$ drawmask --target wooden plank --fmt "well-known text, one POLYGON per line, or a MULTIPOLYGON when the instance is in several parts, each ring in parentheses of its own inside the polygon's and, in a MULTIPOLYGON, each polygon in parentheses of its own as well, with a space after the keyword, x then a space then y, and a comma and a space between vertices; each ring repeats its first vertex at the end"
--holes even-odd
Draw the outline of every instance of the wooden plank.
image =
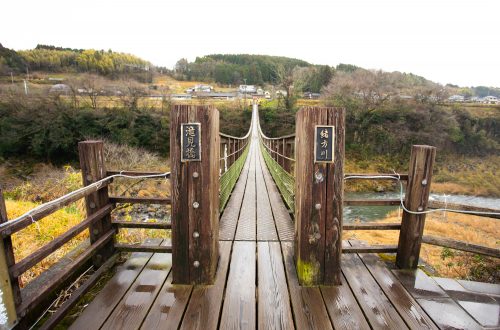
POLYGON ((321 286, 320 289, 327 309, 331 320, 335 329, 364 329, 368 330, 370 327, 364 315, 347 283, 346 280, 342 273, 342 285, 334 286, 321 286))
POLYGON ((369 323, 373 329, 408 329, 405 323, 370 273, 358 255, 354 254, 343 254, 342 270, 349 285, 353 292, 369 323))
POLYGON ((109 196, 111 204, 112 203, 121 203, 142 204, 155 204, 170 205, 171 203, 171 198, 153 197, 138 197, 116 196, 109 196))
POLYGON ((369 222, 367 223, 354 223, 344 224, 343 227, 344 230, 398 230, 402 227, 400 223, 385 223, 373 222, 369 222))
POLYGON ((108 170, 106 173, 107 176, 116 175, 123 174, 121 175, 132 176, 153 176, 166 174, 162 176, 158 178, 164 178, 162 177, 169 178, 170 176, 170 172, 164 173, 165 172, 153 171, 126 171, 108 170))
POLYGON ((245 164, 242 170, 241 174, 221 217, 219 227, 219 240, 233 240, 235 236, 236 229, 244 195, 249 171, 250 157, 247 157, 245 164))
POLYGON ((172 274, 171 271, 168 277, 160 291, 156 299, 150 309, 141 327, 142 330, 157 329, 176 329, 179 327, 182 317, 187 306, 192 289, 192 285, 176 285, 172 284, 172 274))
MULTIPOLYGON (((364 254, 359 256, 372 275, 405 322, 412 329, 437 329, 435 325, 411 295, 406 291, 404 287, 381 260, 375 254, 364 254)), ((351 246, 358 246, 363 245, 358 242, 351 241, 351 246)))
POLYGON ((216 278, 214 285, 199 285, 194 287, 193 291, 180 328, 185 330, 198 329, 208 330, 217 329, 224 291, 224 287, 227 275, 229 264, 232 242, 228 241, 220 241, 220 258, 216 278))
POLYGON ((285 274, 283 263, 283 259, 279 242, 258 242, 258 328, 263 329, 293 329, 294 326, 285 274))
POLYGON ((81 267, 103 247, 111 242, 112 244, 115 231, 111 230, 96 241, 86 250, 75 258, 75 260, 69 264, 66 268, 43 284, 39 287, 35 293, 31 292, 29 296, 23 293, 27 290, 27 286, 21 291, 22 295, 22 302, 18 309, 18 315, 23 317, 50 296, 58 288, 74 275, 75 271, 81 267))
MULTIPOLYGON (((121 300, 104 324, 100 329, 138 329, 142 323, 169 273, 172 266, 172 256, 168 253, 155 253, 148 262, 125 295, 121 300)), ((164 242, 160 245, 170 244, 170 242, 164 242)))
POLYGON ((271 207, 268 192, 264 180, 262 167, 266 165, 261 161, 261 157, 257 156, 256 159, 256 199, 257 233, 257 241, 277 241, 278 237, 271 207))
MULTIPOLYGON (((107 176, 104 160, 104 149, 102 141, 84 141, 78 143, 78 148, 83 185, 87 186, 99 181, 107 176)), ((106 186, 85 197, 86 211, 87 217, 97 212, 102 208, 109 204, 108 188, 106 186)), ((90 242, 93 243, 112 229, 111 220, 111 216, 107 215, 89 226, 89 230, 90 242)), ((114 249, 113 242, 109 241, 93 258, 93 263, 96 268, 100 267, 110 256, 114 254, 114 249)))
POLYGON ((46 330, 55 328, 57 325, 66 315, 78 302, 82 296, 86 294, 97 282, 103 274, 113 267, 116 261, 118 255, 116 254, 109 259, 98 269, 82 284, 73 292, 71 293, 71 297, 67 300, 59 307, 57 309, 55 313, 51 315, 49 319, 43 323, 39 330, 46 330))
POLYGON ((354 247, 346 246, 343 249, 343 253, 347 254, 360 253, 394 253, 398 250, 396 245, 374 245, 372 246, 358 246, 354 247))
POLYGON ((250 159, 248 178, 240 214, 236 231, 235 240, 244 240, 255 241, 257 232, 256 231, 256 151, 256 146, 253 142, 250 147, 249 155, 250 159))
POLYGON ((440 246, 454 249, 467 252, 489 256, 497 258, 500 258, 500 249, 484 246, 474 244, 467 242, 457 240, 453 239, 428 235, 424 235, 422 238, 422 243, 440 246))
MULTIPOLYGON (((152 253, 137 252, 132 254, 124 264, 117 269, 115 274, 101 290, 88 306, 84 310, 71 326, 70 329, 99 329, 121 300, 130 287, 151 257, 152 253)), ((145 243, 152 246, 157 246, 161 243, 162 239, 153 239, 145 243)))
POLYGON ((439 287, 433 279, 428 276, 422 271, 419 269, 414 270, 394 270, 392 271, 398 279, 412 296, 416 298, 445 298, 449 297, 442 288, 439 287))
POLYGON ((482 329, 482 327, 442 289, 435 281, 419 269, 413 270, 393 270, 394 275, 398 278, 405 288, 417 301, 420 305, 437 325, 440 329, 482 329))
POLYGON ((484 329, 470 315, 450 298, 420 298, 416 300, 437 325, 441 329, 484 329))
POLYGON ((71 228, 67 231, 42 247, 38 250, 23 259, 10 268, 10 271, 13 277, 18 277, 25 272, 51 254, 84 230, 86 229, 94 223, 102 219, 106 216, 110 214, 113 208, 111 204, 109 204, 90 216, 89 216, 84 220, 71 228))
POLYGON ((487 283, 479 282, 472 281, 458 280, 458 283, 464 287, 466 289, 472 292, 482 293, 492 295, 500 295, 500 284, 487 283))
POLYGON ((115 247, 118 251, 127 252, 141 252, 162 253, 171 253, 172 251, 172 247, 163 245, 157 246, 151 246, 143 244, 131 244, 115 243, 115 247))
POLYGON ((167 230, 172 228, 171 223, 165 222, 157 222, 159 221, 154 222, 134 221, 116 220, 112 220, 112 224, 118 227, 119 228, 135 228, 156 229, 160 229, 167 230))
MULTIPOLYGON (((428 207, 432 209, 451 209, 445 212, 455 212, 452 210, 458 210, 472 212, 479 212, 477 213, 471 213, 477 216, 480 216, 493 218, 500 219, 500 215, 496 214, 483 214, 484 212, 491 213, 499 213, 500 211, 499 209, 486 208, 477 206, 457 204, 453 203, 447 203, 439 201, 430 201, 428 207)), ((458 211, 457 213, 462 213, 458 211)))
POLYGON ((291 301, 295 322, 296 329, 312 329, 310 330, 320 329, 324 330, 333 329, 332 325, 329 318, 328 313, 322 299, 321 293, 318 287, 306 287, 299 284, 293 256, 293 246, 291 242, 281 242, 282 249, 291 301))
POLYGON ((344 200, 344 205, 347 206, 389 206, 400 205, 401 203, 400 199, 347 199, 349 200, 344 200))
POLYGON ((262 156, 261 152, 258 152, 261 161, 264 180, 265 181, 273 215, 279 238, 280 241, 293 241, 295 232, 294 224, 290 215, 280 195, 277 187, 273 180, 265 163, 262 156))
MULTIPOLYGON (((414 212, 425 211, 427 207, 432 177, 432 171, 436 153, 436 148, 431 146, 419 145, 412 146, 409 172, 409 177, 406 191, 404 204, 407 209, 414 212)), ((396 260, 396 264, 401 268, 416 268, 418 264, 426 214, 412 214, 405 211, 403 213, 396 260)))
POLYGON ((255 295, 256 291, 256 242, 234 242, 230 268, 226 288, 222 313, 220 324, 220 328, 225 329, 256 329, 256 299, 255 295))

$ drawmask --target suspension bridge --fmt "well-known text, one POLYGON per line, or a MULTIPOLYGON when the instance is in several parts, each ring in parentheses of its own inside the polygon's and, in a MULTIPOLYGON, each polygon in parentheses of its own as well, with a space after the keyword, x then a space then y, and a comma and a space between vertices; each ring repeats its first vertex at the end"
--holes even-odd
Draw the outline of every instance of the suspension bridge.
MULTIPOLYGON (((413 146, 408 174, 344 174, 344 108, 303 108, 297 115, 297 134, 270 138, 263 133, 259 124, 258 105, 254 103, 251 125, 246 136, 236 137, 219 132, 218 110, 210 106, 177 105, 173 108, 171 118, 171 172, 167 173, 106 170, 101 141, 86 141, 79 144, 80 160, 85 187, 37 208, 18 218, 8 221, 2 196, 0 233, 3 239, 0 251, 0 274, 2 284, 0 328, 29 328, 61 288, 82 274, 90 265, 94 272, 57 311, 36 326, 46 330, 58 326, 65 316, 115 263, 119 252, 132 252, 73 323, 70 329, 436 329, 491 329, 500 327, 500 285, 431 277, 417 268, 421 243, 432 244, 499 258, 499 249, 423 235, 426 211, 434 206, 428 201, 435 153, 435 147, 413 146), (87 217, 79 224, 22 260, 15 260, 11 236, 57 210, 83 197, 86 203, 87 217), (343 200, 343 182, 347 179, 397 180, 406 183, 405 200, 343 200), (17 278, 84 230, 90 231, 90 245, 57 269, 21 288, 17 278), (342 224, 342 205, 400 205, 405 209, 400 223, 376 223, 342 224), (107 188, 118 177, 137 178, 165 178, 171 181, 171 191, 160 197, 127 197, 110 195, 107 188), (131 221, 110 217, 112 211, 119 203, 171 204, 172 223, 131 221), (368 246, 362 242, 341 240, 345 230, 400 230, 399 244, 393 246, 381 245, 368 246), (144 228, 171 231, 171 239, 149 239, 141 244, 115 243, 115 235, 121 228, 144 228), (396 262, 389 263, 379 258, 380 253, 396 253, 396 262)), ((499 211, 457 206, 458 212, 497 217, 499 211)))

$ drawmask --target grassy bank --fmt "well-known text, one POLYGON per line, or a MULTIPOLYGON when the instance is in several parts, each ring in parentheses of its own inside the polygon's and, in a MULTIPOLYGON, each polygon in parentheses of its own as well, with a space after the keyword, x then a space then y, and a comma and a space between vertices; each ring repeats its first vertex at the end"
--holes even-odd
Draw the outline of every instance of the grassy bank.
MULTIPOLYGON (((459 251, 423 244, 420 257, 428 266, 423 268, 438 276, 496 283, 500 283, 500 260, 459 251)), ((496 248, 500 248, 500 227, 497 219, 450 213, 437 212, 427 215, 424 234, 456 239, 470 243, 496 248)), ((398 231, 345 231, 343 239, 359 239, 372 244, 397 244, 399 235, 398 231)), ((401 217, 396 211, 380 222, 400 222, 401 217)))

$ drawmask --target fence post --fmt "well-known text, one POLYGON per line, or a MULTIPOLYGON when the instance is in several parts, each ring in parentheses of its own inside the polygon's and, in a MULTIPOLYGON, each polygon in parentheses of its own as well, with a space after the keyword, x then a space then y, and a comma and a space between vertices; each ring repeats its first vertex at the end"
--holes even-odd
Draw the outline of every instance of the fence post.
MULTIPOLYGON (((0 240, 0 329, 12 329, 17 323, 17 315, 16 308, 21 302, 20 289, 18 279, 11 277, 9 270, 10 266, 14 265, 15 262, 11 238, 12 237, 8 236, 0 240)), ((2 190, 0 186, 0 224, 8 221, 6 209, 2 190)))
POLYGON ((220 147, 219 126, 219 111, 211 106, 183 105, 175 105, 171 113, 170 144, 172 196, 172 236, 173 282, 177 284, 210 284, 214 282, 218 258, 219 185, 219 169, 218 164, 220 147), (191 131, 194 123, 199 123, 198 132, 194 134, 194 149, 196 161, 187 153, 189 146, 185 142, 191 131))
MULTIPOLYGON (((107 176, 104 157, 103 146, 103 141, 84 141, 78 143, 78 147, 80 164, 84 187, 105 178, 107 176)), ((96 192, 85 197, 86 211, 88 217, 97 212, 102 208, 109 204, 108 186, 105 186, 96 192)), ((94 223, 89 227, 90 237, 90 242, 93 243, 113 229, 111 222, 111 216, 107 215, 100 220, 94 223)), ((103 246, 92 258, 94 266, 99 267, 114 254, 114 242, 111 240, 103 246)))
POLYGON ((295 258, 298 277, 301 285, 315 285, 324 284, 337 285, 341 284, 341 266, 340 268, 342 241, 343 179, 345 120, 345 110, 342 108, 304 107, 296 115, 295 166, 296 179, 295 184, 295 258))
MULTIPOLYGON (((410 165, 408 175, 408 180, 404 206, 411 211, 425 211, 427 208, 433 168, 436 152, 436 148, 431 146, 423 145, 413 145, 411 151, 410 165)), ((397 266, 401 268, 417 268, 426 216, 425 214, 411 214, 405 211, 403 213, 400 233, 396 261, 397 266)))

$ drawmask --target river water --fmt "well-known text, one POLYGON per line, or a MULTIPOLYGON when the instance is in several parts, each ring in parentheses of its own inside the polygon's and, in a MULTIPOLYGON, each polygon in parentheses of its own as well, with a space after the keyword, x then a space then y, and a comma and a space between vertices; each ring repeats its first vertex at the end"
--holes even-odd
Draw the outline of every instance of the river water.
MULTIPOLYGON (((400 209, 400 206, 346 206, 344 209, 344 222, 348 223, 356 221, 368 222, 384 218, 389 212, 400 209)), ((479 197, 475 196, 457 195, 431 194, 430 197, 431 200, 441 201, 451 203, 477 206, 495 209, 500 209, 500 198, 479 197)), ((344 199, 399 199, 399 192, 385 192, 381 193, 373 192, 356 192, 352 193, 346 193, 344 199)))

